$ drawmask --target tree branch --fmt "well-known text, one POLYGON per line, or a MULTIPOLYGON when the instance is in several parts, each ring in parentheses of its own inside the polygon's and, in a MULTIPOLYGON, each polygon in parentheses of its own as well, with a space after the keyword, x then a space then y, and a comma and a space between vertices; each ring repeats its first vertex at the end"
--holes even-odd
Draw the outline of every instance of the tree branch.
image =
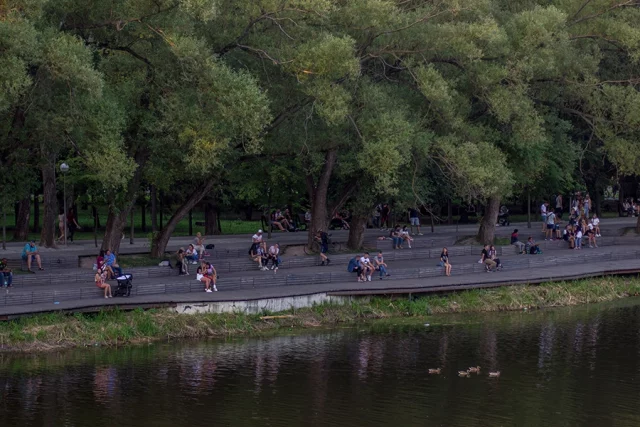
POLYGON ((616 4, 597 13, 592 14, 575 20, 567 25, 567 29, 581 22, 592 19, 596 18, 614 10, 621 8, 630 7, 636 7, 640 6, 640 1, 636 0, 628 0, 624 2, 616 4))

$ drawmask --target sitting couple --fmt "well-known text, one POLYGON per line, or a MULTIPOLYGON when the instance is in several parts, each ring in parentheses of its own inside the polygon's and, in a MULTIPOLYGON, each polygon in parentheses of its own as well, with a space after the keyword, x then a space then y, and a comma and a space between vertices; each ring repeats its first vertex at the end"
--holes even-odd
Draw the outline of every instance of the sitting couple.
POLYGON ((106 275, 105 280, 110 280, 114 279, 123 275, 122 269, 117 262, 116 257, 110 250, 105 251, 101 250, 96 260, 96 267, 98 271, 104 268, 106 275))

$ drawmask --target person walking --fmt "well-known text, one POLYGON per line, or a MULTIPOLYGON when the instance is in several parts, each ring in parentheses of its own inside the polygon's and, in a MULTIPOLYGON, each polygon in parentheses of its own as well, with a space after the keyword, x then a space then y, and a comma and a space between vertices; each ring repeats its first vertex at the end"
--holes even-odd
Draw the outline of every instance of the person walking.
POLYGON ((315 238, 316 242, 318 242, 320 246, 320 254, 321 266, 327 265, 328 266, 331 262, 327 255, 329 246, 329 238, 328 234, 320 229, 318 229, 315 238))

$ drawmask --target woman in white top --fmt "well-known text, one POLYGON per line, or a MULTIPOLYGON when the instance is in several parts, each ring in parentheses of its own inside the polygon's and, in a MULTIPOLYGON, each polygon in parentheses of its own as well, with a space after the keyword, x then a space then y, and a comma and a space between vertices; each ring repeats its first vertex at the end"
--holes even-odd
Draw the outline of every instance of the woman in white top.
POLYGON ((58 222, 59 230, 59 234, 58 241, 62 241, 64 239, 65 233, 65 215, 63 211, 60 211, 60 215, 59 213, 58 218, 59 224, 58 222))

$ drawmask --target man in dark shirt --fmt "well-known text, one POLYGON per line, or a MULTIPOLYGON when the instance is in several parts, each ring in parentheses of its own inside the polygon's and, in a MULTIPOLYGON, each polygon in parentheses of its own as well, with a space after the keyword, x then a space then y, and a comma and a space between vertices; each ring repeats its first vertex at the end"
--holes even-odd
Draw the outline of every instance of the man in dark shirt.
POLYGON ((327 233, 321 230, 317 230, 317 233, 315 239, 320 245, 320 252, 321 266, 329 265, 330 260, 327 256, 329 243, 329 238, 327 233))
POLYGON ((481 253, 481 262, 485 264, 485 268, 487 272, 490 272, 494 267, 495 269, 497 265, 496 262, 491 259, 489 252, 489 245, 484 245, 483 249, 481 253))
POLYGON ((417 233, 418 235, 422 235, 420 228, 419 212, 417 209, 413 208, 409 208, 409 217, 411 229, 411 232, 413 232, 413 227, 416 226, 417 228, 417 233))
POLYGON ((9 269, 7 263, 8 263, 6 258, 2 258, 2 260, 0 260, 0 287, 3 286, 11 287, 12 285, 12 278, 13 278, 11 269, 9 269))

